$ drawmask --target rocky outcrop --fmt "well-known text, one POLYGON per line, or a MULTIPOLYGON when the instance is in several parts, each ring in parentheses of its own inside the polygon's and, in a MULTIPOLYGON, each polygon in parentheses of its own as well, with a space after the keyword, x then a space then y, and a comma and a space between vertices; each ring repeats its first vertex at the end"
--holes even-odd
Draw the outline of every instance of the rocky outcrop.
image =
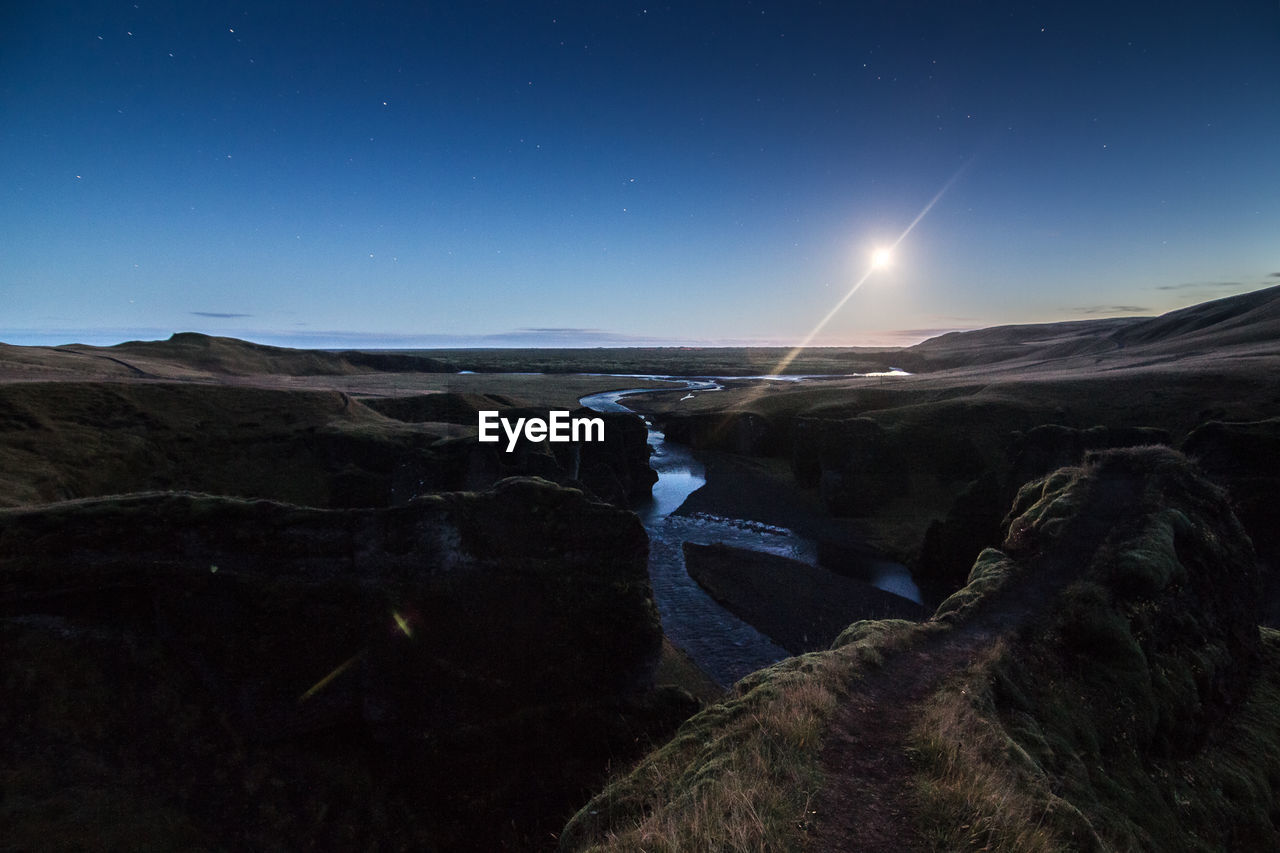
POLYGON ((605 423, 604 441, 574 445, 570 456, 576 460, 576 480, 602 499, 618 505, 625 505, 649 495, 658 478, 649 461, 648 430, 640 417, 626 414, 596 413, 583 409, 576 412, 575 416, 602 417, 605 423))
MULTIPOLYGON (((649 495, 658 475, 649 464, 650 450, 647 429, 639 416, 619 413, 601 413, 579 408, 569 416, 597 418, 604 422, 603 441, 531 442, 521 437, 509 452, 505 435, 496 443, 480 443, 472 436, 441 442, 432 448, 432 453, 401 462, 394 491, 397 501, 432 491, 485 488, 498 480, 514 476, 534 476, 584 490, 599 499, 623 508, 649 495)), ((523 417, 548 418, 547 409, 513 407, 500 409, 502 416, 514 420, 523 417)))
POLYGON ((718 544, 704 545, 686 542, 682 545, 688 573, 715 601, 774 640, 792 655, 826 649, 851 622, 867 619, 922 619, 927 615, 921 605, 867 583, 837 574, 827 569, 777 555, 718 544))
MULTIPOLYGON (((1002 552, 984 551, 969 587, 938 610, 964 609, 974 594, 1003 595, 1012 606, 1028 608, 987 663, 932 699, 919 738, 952 739, 926 773, 943 799, 965 793, 971 811, 943 816, 948 823, 981 826, 989 839, 1015 845, 1029 815, 1042 814, 1043 849, 1274 850, 1279 836, 1273 819, 1280 760, 1274 705, 1280 685, 1280 637, 1259 635, 1259 578, 1253 549, 1224 492, 1210 484, 1182 454, 1156 447, 1087 454, 1082 468, 1062 470, 1021 490, 1012 509, 1002 552)), ((968 618, 981 626, 981 609, 968 618)))
POLYGON ((1280 417, 1265 420, 1248 422, 1208 422, 1192 431, 1182 445, 1182 450, 1196 461, 1210 479, 1227 489, 1232 499, 1234 510, 1249 534, 1264 568, 1264 623, 1280 627, 1280 527, 1277 523, 1277 500, 1280 496, 1280 417))
POLYGON ((1097 426, 1081 429, 1055 424, 1043 424, 1015 437, 1016 450, 1012 470, 1007 478, 1015 487, 1062 467, 1079 464, 1088 451, 1149 445, 1171 446, 1171 437, 1167 430, 1149 427, 1127 427, 1097 426))
POLYGON ((867 513, 893 496, 902 494, 910 485, 907 468, 909 456, 896 435, 872 419, 859 417, 839 420, 796 418, 793 427, 793 472, 801 485, 816 485, 824 505, 831 514, 839 516, 859 516, 867 513))
POLYGON ((1102 426, 1080 429, 1046 423, 1023 433, 1012 433, 1012 462, 992 466, 967 485, 954 500, 945 517, 930 523, 923 538, 915 573, 919 582, 935 595, 946 595, 963 584, 973 561, 983 549, 999 543, 1007 509, 1022 485, 1061 467, 1077 465, 1089 451, 1150 445, 1170 445, 1170 437, 1166 430, 1146 427, 1112 427, 1102 426))
POLYGON ((38 503, 149 490, 188 490, 325 507, 380 506, 390 502, 390 477, 403 460, 430 458, 441 431, 384 419, 341 391, 295 391, 182 383, 51 382, 0 384, 0 457, 5 473, 0 479, 0 504, 38 503))
MULTIPOLYGON (((298 391, 172 383, 51 382, 0 384, 0 505, 43 502, 151 490, 187 490, 324 507, 377 507, 404 502, 423 493, 487 488, 505 477, 530 475, 581 488, 619 507, 647 494, 658 476, 650 468, 646 429, 638 416, 575 412, 604 418, 604 442, 556 444, 522 442, 511 454, 495 444, 481 444, 440 421, 476 425, 474 399, 442 394, 411 398, 405 403, 378 402, 393 417, 385 416, 342 392, 298 391)), ((505 412, 546 417, 546 410, 504 408, 505 412)))
POLYGON ((1280 417, 1249 422, 1207 422, 1191 432, 1182 445, 1183 452, 1194 459, 1210 478, 1227 489, 1234 501, 1236 513, 1250 534, 1259 555, 1273 567, 1280 568, 1280 525, 1276 525, 1276 502, 1280 492, 1280 417))
POLYGON ((1020 489, 1005 527, 1001 550, 988 549, 975 561, 969 583, 919 626, 891 619, 851 625, 828 651, 787 660, 740 681, 731 699, 690 719, 672 739, 582 808, 561 835, 562 850, 596 849, 592 846, 714 849, 726 837, 753 849, 913 849, 929 841, 944 849, 965 849, 977 842, 994 850, 1276 850, 1274 807, 1280 773, 1280 633, 1259 630, 1258 571, 1251 544, 1223 491, 1208 482, 1184 456, 1165 447, 1089 452, 1080 467, 1063 468, 1020 489))
POLYGON ((768 455, 776 452, 783 446, 783 438, 777 425, 763 416, 753 412, 739 411, 727 411, 711 413, 669 413, 658 420, 667 440, 687 445, 695 449, 718 450, 749 455, 768 455))
MULTIPOLYGON (((391 508, 330 510, 180 493, 143 494, 0 511, 0 626, 6 650, 0 672, 7 696, 23 696, 3 713, 0 755, 19 756, 17 773, 32 786, 6 791, 6 802, 52 803, 57 791, 37 781, 52 766, 91 767, 108 761, 124 790, 226 847, 243 848, 385 847, 489 849, 544 834, 605 767, 690 710, 687 698, 650 692, 662 636, 647 577, 647 539, 637 517, 541 480, 514 478, 485 493, 438 494, 391 508)), ((92 772, 78 783, 106 798, 112 785, 92 772)))

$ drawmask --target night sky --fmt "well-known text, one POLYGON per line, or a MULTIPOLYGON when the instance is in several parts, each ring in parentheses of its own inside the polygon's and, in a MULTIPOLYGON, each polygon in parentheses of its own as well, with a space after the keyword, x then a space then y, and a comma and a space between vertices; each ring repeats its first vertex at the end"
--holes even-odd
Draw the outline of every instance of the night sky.
POLYGON ((9 343, 115 342, 192 330, 294 346, 622 345, 656 343, 798 343, 865 274, 875 248, 898 243, 890 267, 875 270, 812 342, 845 345, 909 343, 940 331, 998 324, 1155 313, 1280 282, 1280 5, 1274 0, 1229 3, 775 2, 350 3, 10 2, 0 12, 0 336, 9 343))

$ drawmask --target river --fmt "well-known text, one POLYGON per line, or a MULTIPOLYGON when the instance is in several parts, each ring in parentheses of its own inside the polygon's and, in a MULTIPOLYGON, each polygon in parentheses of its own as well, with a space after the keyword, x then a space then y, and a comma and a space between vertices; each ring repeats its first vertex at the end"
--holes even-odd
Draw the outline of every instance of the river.
MULTIPOLYGON (((651 498, 635 506, 650 538, 649 568, 654 597, 666 635, 712 678, 727 687, 749 673, 789 656, 787 652, 758 630, 718 605, 688 574, 684 564, 683 543, 711 544, 716 543, 772 553, 818 566, 818 544, 784 528, 744 519, 727 518, 701 513, 690 516, 674 514, 686 498, 706 482, 704 468, 688 447, 665 441, 665 436, 647 419, 649 443, 652 449, 651 464, 658 476, 651 498)), ((874 580, 877 586, 918 601, 920 595, 905 568, 891 563, 881 563, 883 570, 874 580)), ((632 389, 593 394, 580 399, 582 406, 601 412, 634 412, 619 401, 623 398, 655 389, 632 389)), ((721 390, 716 378, 688 379, 677 377, 646 376, 638 377, 684 382, 690 394, 721 390)))

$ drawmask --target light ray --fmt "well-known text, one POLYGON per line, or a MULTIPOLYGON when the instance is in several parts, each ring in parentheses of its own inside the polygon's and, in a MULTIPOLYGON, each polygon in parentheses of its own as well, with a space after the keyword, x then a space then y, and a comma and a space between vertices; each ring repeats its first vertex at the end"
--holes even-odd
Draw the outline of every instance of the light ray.
POLYGON ((300 696, 297 702, 302 703, 309 699, 318 692, 322 690, 334 680, 362 658, 363 658, 366 652, 362 650, 341 664, 300 696))
MULTIPOLYGON (((787 353, 770 372, 775 375, 781 374, 813 340, 858 290, 883 263, 879 263, 873 258, 871 265, 838 302, 817 324, 799 344, 787 353)), ((877 258, 883 252, 890 253, 900 245, 903 241, 969 167, 974 160, 970 159, 957 170, 943 185, 892 244, 876 253, 877 258)))
POLYGON ((412 638, 413 634, 412 628, 409 621, 397 611, 393 611, 392 614, 397 627, 406 637, 412 638))

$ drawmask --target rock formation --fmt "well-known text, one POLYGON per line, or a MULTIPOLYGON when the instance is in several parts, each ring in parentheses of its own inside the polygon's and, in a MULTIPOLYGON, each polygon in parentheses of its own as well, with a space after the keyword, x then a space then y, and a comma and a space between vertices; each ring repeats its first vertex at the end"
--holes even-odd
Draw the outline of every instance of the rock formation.
POLYGON ((662 637, 647 578, 647 540, 637 517, 538 479, 512 479, 487 492, 436 495, 395 507, 337 510, 182 493, 139 494, 0 511, 0 624, 5 650, 0 675, 6 697, 0 753, 8 769, 5 805, 17 809, 12 838, 35 839, 68 783, 109 806, 64 818, 63 832, 124 833, 123 847, 150 839, 162 823, 176 834, 166 842, 190 847, 194 839, 234 848, 366 846, 371 838, 416 849, 490 849, 545 833, 614 757, 619 759, 691 710, 687 698, 650 692, 662 637))
POLYGON ((855 623, 826 652, 790 659, 740 681, 732 699, 687 721, 673 741, 614 782, 579 812, 561 836, 564 851, 644 844, 705 850, 730 843, 752 849, 877 850, 986 848, 1012 850, 1273 850, 1280 842, 1274 818, 1280 765, 1280 634, 1259 627, 1259 577, 1253 549, 1225 494, 1172 449, 1151 447, 1088 453, 1082 466, 1062 469, 1021 489, 1008 517, 1001 550, 987 549, 975 561, 968 585, 942 603, 933 619, 920 625, 893 620, 855 623))
POLYGON ((448 425, 416 415, 438 414, 451 423, 468 405, 450 395, 439 403, 409 397, 405 403, 378 402, 397 417, 386 417, 342 392, 281 390, 182 383, 33 382, 0 384, 0 506, 152 490, 188 490, 325 507, 374 507, 400 503, 429 492, 487 488, 505 477, 531 475, 578 487, 621 507, 648 492, 657 476, 650 467, 646 431, 638 416, 606 415, 605 441, 596 443, 532 444, 524 442, 510 454, 465 435, 451 437, 448 425))

